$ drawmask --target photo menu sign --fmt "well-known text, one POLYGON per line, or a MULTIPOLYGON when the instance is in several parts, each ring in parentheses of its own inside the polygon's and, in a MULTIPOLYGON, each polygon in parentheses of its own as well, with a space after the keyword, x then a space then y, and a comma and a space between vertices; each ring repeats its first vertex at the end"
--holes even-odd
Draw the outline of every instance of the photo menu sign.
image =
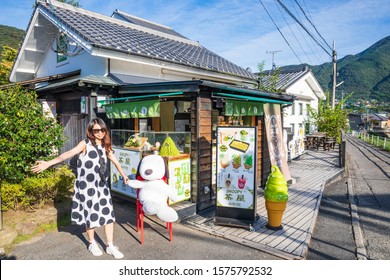
POLYGON ((230 224, 240 226, 244 226, 250 224, 254 221, 256 214, 256 179, 257 127, 237 126, 221 126, 217 128, 217 160, 216 164, 217 198, 216 222, 220 224, 230 224))

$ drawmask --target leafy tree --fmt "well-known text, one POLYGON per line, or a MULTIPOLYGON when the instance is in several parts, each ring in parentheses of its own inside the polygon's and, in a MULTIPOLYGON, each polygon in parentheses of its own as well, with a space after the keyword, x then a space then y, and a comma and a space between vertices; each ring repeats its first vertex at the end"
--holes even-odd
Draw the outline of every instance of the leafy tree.
POLYGON ((342 100, 332 109, 330 102, 330 93, 326 92, 327 97, 326 100, 320 100, 319 104, 318 111, 317 111, 310 107, 309 108, 310 119, 317 125, 319 131, 327 133, 327 136, 336 138, 339 143, 341 141, 340 134, 340 130, 347 130, 348 126, 348 111, 342 108, 345 101, 352 95, 349 95, 342 100))
POLYGON ((58 2, 60 2, 64 3, 69 4, 75 7, 80 7, 79 1, 73 0, 58 0, 58 2))
POLYGON ((281 70, 280 68, 273 69, 267 73, 264 71, 265 61, 263 61, 257 65, 258 71, 259 71, 257 75, 259 76, 258 89, 260 90, 277 93, 281 93, 282 89, 281 88, 277 88, 279 77, 281 70), (263 83, 267 81, 267 84, 263 83))
POLYGON ((27 175, 31 175, 30 169, 37 159, 48 159, 64 142, 62 126, 57 123, 54 119, 50 118, 44 114, 41 104, 37 100, 37 96, 35 92, 26 89, 19 86, 14 86, 0 90, 0 181, 4 180, 10 183, 20 183, 27 175))
POLYGON ((0 84, 8 84, 9 82, 9 75, 16 57, 17 51, 14 49, 8 46, 3 46, 2 55, 2 59, 0 63, 0 84))

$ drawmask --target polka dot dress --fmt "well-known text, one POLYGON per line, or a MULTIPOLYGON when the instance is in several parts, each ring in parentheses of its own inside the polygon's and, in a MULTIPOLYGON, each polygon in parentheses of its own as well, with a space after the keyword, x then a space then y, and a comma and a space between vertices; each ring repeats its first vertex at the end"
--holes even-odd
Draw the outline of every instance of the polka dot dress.
MULTIPOLYGON (((112 200, 108 184, 101 181, 98 171, 100 166, 99 163, 99 157, 95 148, 89 140, 85 140, 87 144, 85 154, 80 154, 77 164, 77 178, 74 187, 75 192, 73 197, 72 206, 72 217, 71 215, 72 224, 85 225, 90 228, 100 227, 115 221, 112 200)), ((106 150, 101 146, 97 146, 98 149, 106 163, 107 161, 106 150)))

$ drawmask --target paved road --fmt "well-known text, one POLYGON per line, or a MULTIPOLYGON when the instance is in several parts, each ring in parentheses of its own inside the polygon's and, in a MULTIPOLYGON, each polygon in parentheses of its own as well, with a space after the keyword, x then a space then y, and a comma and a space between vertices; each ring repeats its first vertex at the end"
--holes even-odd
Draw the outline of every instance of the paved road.
POLYGON ((345 177, 329 185, 325 188, 317 222, 307 259, 363 259, 390 260, 390 240, 388 236, 390 231, 390 153, 377 148, 351 136, 347 136, 347 163, 345 177))
MULTIPOLYGON (((390 260, 390 240, 388 236, 390 229, 390 153, 382 151, 354 138, 347 137, 347 169, 346 176, 326 186, 323 195, 319 214, 315 230, 309 248, 307 259, 345 259, 350 260, 363 257, 370 259, 383 259, 390 260), (358 220, 351 218, 351 205, 357 207, 358 220), (361 229, 362 238, 357 237, 357 229, 361 229)), ((180 224, 175 224, 173 242, 168 242, 164 228, 149 220, 145 234, 145 245, 141 246, 138 241, 139 237, 134 228, 134 206, 118 201, 116 205, 116 214, 118 221, 115 233, 115 242, 125 254, 125 259, 142 260, 169 259, 173 260, 182 259, 204 260, 211 259, 228 260, 243 259, 266 260, 277 259, 275 256, 211 235, 192 229, 180 224)), ((15 247, 8 258, 21 259, 71 259, 75 260, 100 259, 113 259, 106 254, 97 258, 93 257, 86 249, 85 233, 80 227, 69 226, 57 232, 50 233, 15 247)), ((104 240, 103 232, 98 230, 99 237, 104 240)))
MULTIPOLYGON (((144 245, 140 245, 139 240, 139 236, 135 229, 135 206, 117 198, 114 203, 117 222, 115 226, 114 240, 114 244, 118 246, 125 256, 126 260, 241 260, 249 259, 258 260, 274 260, 279 258, 267 253, 205 233, 190 228, 179 223, 175 223, 173 227, 173 241, 169 243, 166 229, 161 224, 148 219, 145 222, 145 241, 144 245)), ((99 257, 95 257, 87 251, 87 241, 85 231, 79 226, 67 226, 57 231, 42 235, 22 244, 15 246, 8 258, 21 260, 105 260, 113 260, 112 256, 105 254, 99 257)), ((104 233, 101 227, 97 231, 97 241, 104 249, 104 233)))
POLYGON ((350 207, 347 192, 347 178, 343 176, 336 181, 326 186, 325 187, 323 194, 315 228, 313 234, 306 259, 321 260, 329 260, 336 259, 351 260, 356 259, 355 252, 355 242, 353 234, 353 230, 351 224, 350 207))

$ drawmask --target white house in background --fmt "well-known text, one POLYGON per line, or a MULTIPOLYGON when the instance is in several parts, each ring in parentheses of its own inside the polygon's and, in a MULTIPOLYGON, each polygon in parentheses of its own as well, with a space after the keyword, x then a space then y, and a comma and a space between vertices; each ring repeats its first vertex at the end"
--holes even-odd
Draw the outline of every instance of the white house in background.
MULTIPOLYGON (((293 70, 283 70, 277 73, 277 78, 271 74, 262 77, 262 85, 266 87, 274 86, 285 94, 295 96, 295 100, 292 106, 285 106, 283 109, 283 127, 288 133, 288 143, 292 140, 296 142, 300 137, 317 131, 317 127, 310 123, 309 111, 308 108, 309 106, 315 110, 318 109, 319 100, 325 100, 326 98, 325 93, 310 69, 307 67, 293 70), (300 131, 303 131, 304 135, 300 136, 300 131)), ((294 146, 303 146, 303 141, 294 146)), ((291 151, 291 142, 289 147, 291 151)), ((294 157, 294 151, 293 152, 292 157, 294 157)))

